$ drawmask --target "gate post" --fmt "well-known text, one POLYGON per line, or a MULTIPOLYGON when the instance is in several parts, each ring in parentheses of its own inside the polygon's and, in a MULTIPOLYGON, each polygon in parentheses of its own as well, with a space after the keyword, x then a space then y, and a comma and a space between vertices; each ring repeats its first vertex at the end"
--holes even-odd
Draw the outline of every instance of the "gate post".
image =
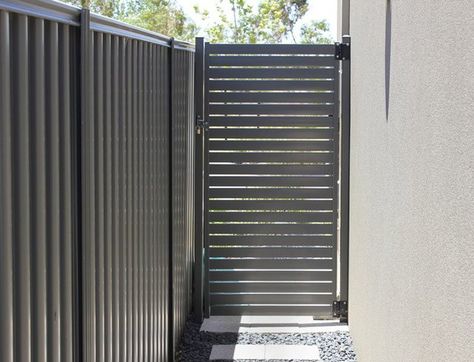
MULTIPOLYGON (((349 250, 349 211, 350 171, 350 104, 351 88, 350 43, 351 37, 345 34, 342 38, 342 44, 345 44, 348 51, 347 55, 341 61, 341 71, 340 104, 341 130, 340 141, 341 139, 340 154, 341 169, 340 174, 340 237, 340 266, 339 270, 340 274, 340 291, 339 300, 343 302, 348 302, 348 284, 349 250)), ((340 316, 342 322, 347 322, 347 307, 340 316)))
POLYGON ((203 320, 204 277, 204 210, 203 212, 204 177, 203 173, 204 167, 204 130, 202 126, 204 119, 204 38, 198 36, 195 41, 195 77, 194 81, 195 101, 196 142, 195 149, 195 251, 193 281, 193 317, 195 321, 201 323, 203 320))

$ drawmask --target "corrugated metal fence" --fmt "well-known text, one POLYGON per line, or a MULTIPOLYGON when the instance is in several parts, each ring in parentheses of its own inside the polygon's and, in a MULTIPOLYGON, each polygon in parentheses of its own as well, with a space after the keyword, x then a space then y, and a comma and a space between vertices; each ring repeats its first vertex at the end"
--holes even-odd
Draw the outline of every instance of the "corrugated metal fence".
POLYGON ((0 357, 0 361, 117 361, 170 360, 191 307, 191 286, 193 257, 193 171, 194 166, 193 91, 194 52, 188 45, 62 4, 37 0, 25 2, 0 0, 0 357))

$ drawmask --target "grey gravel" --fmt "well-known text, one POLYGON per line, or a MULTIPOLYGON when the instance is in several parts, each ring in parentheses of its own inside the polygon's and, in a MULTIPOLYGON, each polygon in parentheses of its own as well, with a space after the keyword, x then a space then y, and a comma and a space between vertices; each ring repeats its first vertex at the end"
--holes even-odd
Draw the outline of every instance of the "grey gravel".
MULTIPOLYGON (((317 345, 319 349, 321 360, 325 362, 351 362, 356 361, 356 356, 352 346, 352 341, 349 332, 344 332, 300 333, 222 333, 200 332, 200 324, 188 321, 186 325, 184 335, 178 348, 177 361, 188 362, 195 362, 208 361, 213 345, 218 344, 266 344, 317 345)), ((303 360, 290 360, 296 362, 303 362, 303 360)), ((244 362, 244 360, 239 360, 239 362, 244 362)), ((259 360, 251 360, 254 362, 259 360)))

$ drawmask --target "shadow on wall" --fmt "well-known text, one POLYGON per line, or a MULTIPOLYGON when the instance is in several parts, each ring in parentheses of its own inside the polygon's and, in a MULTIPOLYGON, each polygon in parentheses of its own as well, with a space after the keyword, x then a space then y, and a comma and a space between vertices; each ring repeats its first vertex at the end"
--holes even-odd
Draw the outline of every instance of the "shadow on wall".
POLYGON ((386 25, 385 38, 386 36, 385 43, 385 95, 386 117, 386 121, 388 121, 389 114, 390 94, 390 77, 391 55, 391 51, 392 21, 392 17, 391 0, 387 0, 386 7, 386 25))

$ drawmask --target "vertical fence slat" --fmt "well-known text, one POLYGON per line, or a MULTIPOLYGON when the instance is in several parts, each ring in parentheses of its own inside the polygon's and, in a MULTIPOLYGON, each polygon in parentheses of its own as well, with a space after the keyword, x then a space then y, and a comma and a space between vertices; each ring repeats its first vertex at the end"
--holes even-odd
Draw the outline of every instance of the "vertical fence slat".
POLYGON ((112 137, 112 118, 111 116, 112 108, 111 79, 111 36, 105 33, 104 38, 103 64, 104 87, 104 147, 104 224, 104 288, 104 361, 111 361, 112 353, 112 257, 112 216, 113 212, 112 207, 112 169, 111 165, 112 153, 111 147, 112 137))
POLYGON ((127 191, 126 184, 127 177, 126 160, 126 126, 127 116, 125 83, 126 79, 126 40, 122 38, 119 41, 119 56, 120 62, 118 70, 119 76, 119 81, 118 85, 119 89, 120 105, 118 108, 120 111, 118 115, 120 122, 119 140, 117 152, 119 152, 119 165, 117 166, 119 175, 119 201, 120 217, 119 232, 117 241, 120 246, 120 254, 119 265, 120 273, 118 277, 119 281, 120 307, 118 312, 119 316, 119 355, 117 359, 120 362, 126 361, 127 353, 126 333, 127 327, 127 298, 126 300, 127 274, 126 264, 127 258, 127 249, 126 240, 127 230, 126 195, 127 191))
POLYGON ((96 302, 96 318, 97 330, 96 334, 97 352, 97 361, 102 362, 105 358, 105 348, 104 339, 105 320, 104 305, 105 299, 104 263, 105 259, 104 254, 104 214, 105 210, 104 203, 104 149, 105 145, 104 138, 104 79, 103 54, 104 46, 102 33, 94 33, 95 56, 94 75, 94 81, 95 92, 94 96, 95 104, 94 114, 95 132, 95 179, 96 185, 95 189, 96 199, 96 229, 95 227, 96 239, 95 249, 96 255, 96 302))
POLYGON ((168 54, 168 49, 162 49, 162 59, 161 63, 163 64, 161 76, 162 84, 161 88, 163 93, 162 104, 162 116, 160 122, 162 128, 161 132, 162 136, 162 173, 162 180, 164 187, 164 193, 162 194, 163 210, 163 251, 162 255, 163 275, 162 285, 165 286, 163 295, 162 304, 163 317, 162 334, 164 338, 162 342, 163 354, 166 361, 170 356, 169 341, 172 337, 169 330, 169 327, 173 320, 169 318, 170 310, 169 299, 171 294, 169 278, 172 266, 172 262, 170 258, 170 244, 169 240, 170 236, 170 230, 169 225, 170 221, 168 216, 171 211, 168 200, 170 191, 169 186, 169 144, 171 140, 169 137, 169 111, 169 100, 170 96, 168 84, 168 75, 170 71, 170 62, 168 54))
POLYGON ((133 135, 132 128, 133 106, 133 70, 132 66, 133 46, 133 42, 129 40, 127 43, 127 119, 127 176, 127 237, 127 323, 127 361, 133 360, 134 354, 133 348, 135 321, 133 308, 134 304, 133 297, 133 273, 132 269, 133 261, 133 233, 134 229, 133 224, 134 219, 133 214, 133 164, 133 135))
POLYGON ((156 126, 157 109, 156 105, 158 101, 157 84, 156 79, 157 75, 156 70, 156 46, 152 46, 152 56, 151 60, 152 74, 151 78, 152 82, 152 91, 150 100, 151 104, 151 113, 150 118, 151 132, 150 130, 151 144, 150 164, 152 175, 151 184, 152 208, 151 229, 152 239, 150 255, 151 261, 151 285, 152 291, 150 308, 152 312, 151 351, 151 360, 158 360, 157 349, 157 308, 156 299, 158 291, 156 282, 157 280, 157 266, 158 260, 156 256, 156 249, 157 245, 160 241, 157 234, 158 218, 158 187, 156 171, 156 159, 158 150, 156 148, 156 126))
POLYGON ((48 329, 50 333, 48 339, 49 357, 51 361, 59 361, 61 350, 61 332, 60 328, 61 314, 60 287, 60 277, 61 273, 60 264, 60 185, 59 134, 59 90, 58 83, 59 61, 58 48, 59 44, 58 23, 50 23, 46 30, 48 38, 47 59, 48 64, 46 82, 47 86, 46 91, 48 95, 46 103, 47 127, 47 158, 49 162, 47 166, 47 182, 48 208, 50 215, 47 228, 48 242, 48 269, 48 296, 49 300, 48 305, 48 329))
POLYGON ((120 193, 119 189, 120 187, 121 175, 119 171, 119 166, 121 151, 119 147, 120 131, 122 124, 119 113, 119 64, 120 60, 119 53, 119 38, 115 36, 112 38, 111 63, 112 68, 111 71, 112 113, 111 117, 112 121, 111 148, 112 164, 111 168, 112 176, 112 180, 111 184, 112 190, 112 232, 111 236, 113 264, 112 267, 112 312, 111 310, 112 317, 111 328, 113 334, 111 340, 111 360, 115 361, 119 360, 120 352, 120 344, 119 340, 120 326, 120 313, 119 315, 121 297, 119 288, 121 272, 119 263, 121 247, 119 230, 122 213, 119 201, 120 193))
POLYGON ((150 148, 149 137, 150 128, 149 127, 149 108, 150 104, 149 95, 150 91, 149 86, 149 82, 151 75, 149 65, 150 44, 145 44, 144 53, 143 55, 145 64, 143 73, 145 82, 144 86, 145 90, 144 97, 144 140, 143 144, 144 148, 144 171, 145 173, 143 193, 144 201, 144 249, 143 253, 144 257, 144 312, 144 359, 149 360, 150 356, 149 345, 150 347, 150 324, 149 301, 150 292, 149 275, 149 251, 150 234, 149 230, 150 218, 150 212, 149 203, 152 196, 150 192, 149 186, 151 182, 150 177, 149 152, 150 148))
POLYGON ((13 327, 14 323, 13 302, 13 225, 12 176, 13 172, 12 163, 11 102, 10 90, 11 80, 10 75, 11 71, 10 62, 11 53, 10 14, 4 11, 0 11, 0 131, 0 205, 0 259, 0 356, 0 360, 9 362, 14 360, 14 334, 13 327))
POLYGON ((138 358, 140 361, 144 359, 144 337, 143 333, 144 321, 144 292, 143 283, 144 279, 143 250, 144 243, 143 196, 144 175, 143 162, 144 148, 143 135, 144 113, 143 115, 144 95, 143 85, 144 79, 143 71, 144 67, 143 50, 143 42, 138 41, 137 68, 137 75, 138 79, 137 88, 137 110, 138 114, 137 121, 138 132, 137 137, 137 155, 138 159, 137 182, 137 242, 138 246, 137 253, 137 262, 136 266, 138 274, 137 294, 138 302, 138 307, 137 311, 138 319, 138 358))
POLYGON ((30 237, 30 159, 29 155, 30 149, 29 114, 29 102, 28 91, 29 87, 28 66, 29 55, 28 50, 28 18, 24 15, 18 15, 13 23, 13 43, 16 47, 13 57, 15 66, 12 75, 12 79, 16 79, 13 84, 13 112, 11 120, 16 120, 13 124, 14 141, 13 160, 13 176, 15 180, 13 191, 13 225, 15 272, 15 292, 14 303, 15 327, 17 331, 17 337, 15 341, 15 359, 25 361, 31 361, 31 320, 30 237))
POLYGON ((37 342, 32 347, 32 359, 36 361, 47 361, 47 321, 45 317, 47 313, 47 265, 46 222, 47 218, 46 191, 46 151, 45 128, 45 60, 45 32, 43 19, 34 19, 33 51, 30 58, 33 63, 31 97, 33 101, 33 107, 31 127, 32 131, 32 156, 36 160, 32 164, 32 177, 35 181, 32 187, 33 196, 32 231, 36 241, 32 246, 32 264, 34 268, 34 282, 32 286, 33 299, 35 300, 32 324, 33 331, 32 336, 37 342))
POLYGON ((60 146, 59 144, 60 166, 60 202, 61 206, 60 229, 60 296, 61 312, 60 335, 61 353, 60 360, 73 360, 73 279, 72 275, 73 263, 73 255, 72 251, 73 241, 73 233, 72 220, 73 214, 72 205, 72 201, 75 196, 75 192, 72 187, 72 179, 73 175, 72 170, 73 158, 71 149, 73 136, 71 132, 71 122, 76 119, 71 117, 71 80, 70 66, 71 62, 70 55, 70 27, 67 25, 62 25, 60 29, 59 38, 59 73, 60 78, 59 87, 60 100, 59 105, 60 111, 59 130, 60 146))

